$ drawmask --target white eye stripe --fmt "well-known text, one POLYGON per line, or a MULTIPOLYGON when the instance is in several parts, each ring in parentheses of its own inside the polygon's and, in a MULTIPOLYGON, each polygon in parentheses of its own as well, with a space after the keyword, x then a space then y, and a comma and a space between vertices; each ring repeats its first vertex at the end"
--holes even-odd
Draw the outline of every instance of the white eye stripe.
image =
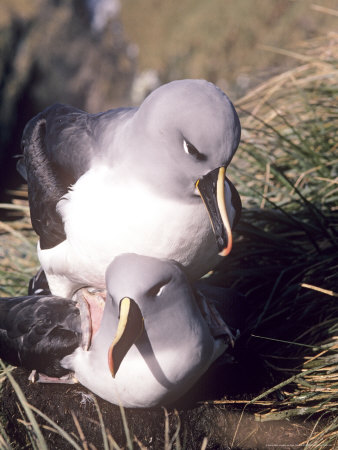
POLYGON ((183 140, 183 146, 185 153, 194 157, 195 159, 199 161, 203 161, 206 160, 206 156, 198 151, 194 146, 194 145, 184 139, 183 140))
POLYGON ((156 296, 160 296, 162 293, 165 287, 165 285, 163 285, 159 290, 156 295, 156 296))
POLYGON ((190 154, 187 143, 184 139, 183 141, 183 145, 185 153, 190 154))
POLYGON ((159 284, 153 286, 147 293, 148 296, 153 297, 157 297, 161 295, 164 289, 169 282, 170 280, 166 281, 165 281, 158 283, 159 284))

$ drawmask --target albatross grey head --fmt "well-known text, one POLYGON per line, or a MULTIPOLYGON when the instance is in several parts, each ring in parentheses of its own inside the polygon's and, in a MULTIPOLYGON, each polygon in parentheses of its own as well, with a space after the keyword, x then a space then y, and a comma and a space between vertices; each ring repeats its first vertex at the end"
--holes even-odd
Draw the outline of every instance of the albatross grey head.
POLYGON ((106 271, 107 297, 104 315, 97 338, 97 343, 103 341, 109 342, 108 359, 109 368, 113 377, 125 377, 131 369, 146 364, 153 378, 173 397, 193 383, 225 349, 224 341, 213 338, 207 325, 201 314, 192 290, 182 269, 176 262, 131 254, 117 256, 106 271))
POLYGON ((193 196, 194 186, 196 180, 219 166, 228 166, 238 146, 240 138, 240 124, 238 116, 229 98, 217 87, 213 84, 204 80, 179 80, 164 85, 152 92, 140 106, 127 127, 129 148, 133 148, 133 159, 138 162, 135 166, 135 172, 144 170, 149 176, 149 171, 153 168, 153 175, 159 174, 159 187, 163 186, 167 192, 169 182, 171 186, 170 195, 177 190, 177 195, 182 196, 182 190, 193 196), (150 168, 149 160, 153 162, 150 168))
POLYGON ((192 202, 201 201, 201 196, 208 210, 221 254, 228 254, 231 249, 231 230, 225 201, 224 182, 229 186, 238 213, 241 208, 239 196, 235 188, 226 177, 226 170, 239 144, 241 128, 239 118, 233 105, 227 96, 215 85, 204 80, 179 80, 164 85, 152 92, 141 105, 123 130, 123 138, 129 151, 125 156, 127 163, 126 167, 130 168, 130 158, 133 157, 133 176, 151 180, 151 188, 164 196, 178 197, 183 201, 192 202))

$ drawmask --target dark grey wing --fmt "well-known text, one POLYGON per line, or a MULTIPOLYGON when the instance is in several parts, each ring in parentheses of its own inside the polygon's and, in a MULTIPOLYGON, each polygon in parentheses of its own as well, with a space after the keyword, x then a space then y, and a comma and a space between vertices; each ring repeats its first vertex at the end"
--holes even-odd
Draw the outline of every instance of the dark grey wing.
POLYGON ((30 279, 28 289, 28 295, 51 295, 51 293, 46 276, 44 271, 41 266, 36 274, 30 279))
POLYGON ((31 370, 35 369, 47 375, 57 377, 63 376, 69 372, 60 365, 62 358, 71 353, 80 346, 82 341, 81 322, 79 310, 73 301, 55 296, 34 296, 0 299, 0 357, 12 365, 24 367, 31 370))
POLYGON ((245 301, 245 297, 239 292, 234 289, 221 287, 210 284, 202 279, 195 284, 195 288, 211 301, 211 302, 216 308, 221 317, 235 334, 237 329, 242 329, 244 316, 243 311, 245 301))
POLYGON ((71 106, 56 104, 48 108, 30 120, 26 126, 23 134, 22 143, 25 167, 21 172, 25 173, 27 180, 32 226, 40 238, 40 245, 42 249, 52 248, 66 238, 61 217, 57 211, 56 206, 61 197, 67 193, 70 185, 76 182, 79 177, 88 169, 95 150, 94 145, 92 126, 95 117, 71 106))

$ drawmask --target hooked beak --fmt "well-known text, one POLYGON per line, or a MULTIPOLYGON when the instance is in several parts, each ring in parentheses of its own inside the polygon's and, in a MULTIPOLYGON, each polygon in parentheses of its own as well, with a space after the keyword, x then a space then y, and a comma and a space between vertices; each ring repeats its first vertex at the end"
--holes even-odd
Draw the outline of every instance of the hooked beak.
POLYGON ((114 379, 117 372, 126 354, 139 337, 143 331, 143 319, 141 311, 139 307, 135 301, 125 296, 120 302, 120 315, 116 335, 108 351, 108 364, 111 373, 114 379))
POLYGON ((231 252, 232 246, 232 232, 226 207, 225 188, 225 181, 226 167, 221 167, 213 170, 198 180, 195 185, 207 209, 219 250, 219 256, 226 256, 231 252))

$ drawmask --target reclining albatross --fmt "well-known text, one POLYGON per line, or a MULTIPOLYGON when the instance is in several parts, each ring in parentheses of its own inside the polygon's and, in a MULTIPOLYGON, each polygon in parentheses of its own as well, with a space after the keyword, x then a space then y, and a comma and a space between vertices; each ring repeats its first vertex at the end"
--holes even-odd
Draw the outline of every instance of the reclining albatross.
MULTIPOLYGON (((12 364, 36 370, 52 377, 67 376, 70 372, 83 385, 107 401, 129 407, 148 407, 169 403, 182 396, 226 349, 232 339, 229 329, 219 316, 213 321, 216 311, 205 296, 197 298, 180 265, 173 261, 156 259, 132 254, 126 254, 117 257, 108 267, 106 275, 107 294, 101 317, 98 311, 94 320, 94 305, 90 305, 86 313, 86 305, 55 296, 36 296, 0 299, 0 357, 12 364)), ((79 301, 84 303, 85 296, 79 295, 79 301)), ((95 294, 93 301, 98 300, 95 294)))

